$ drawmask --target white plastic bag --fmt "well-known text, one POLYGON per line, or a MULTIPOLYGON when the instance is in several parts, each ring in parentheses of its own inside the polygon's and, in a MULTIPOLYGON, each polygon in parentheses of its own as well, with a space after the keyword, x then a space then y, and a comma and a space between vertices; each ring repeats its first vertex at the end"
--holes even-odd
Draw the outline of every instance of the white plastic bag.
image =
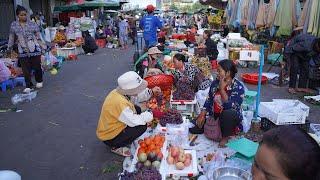
POLYGON ((166 132, 166 137, 168 144, 170 144, 175 146, 184 147, 188 146, 188 131, 189 133, 188 125, 187 123, 183 123, 181 124, 167 124, 166 127, 167 131, 166 132))
POLYGON ((42 66, 45 70, 49 70, 52 69, 55 64, 59 62, 57 58, 50 52, 46 52, 44 57, 41 58, 43 58, 42 61, 42 66))
POLYGON ((243 131, 246 133, 250 130, 251 124, 253 117, 254 114, 253 111, 243 111, 243 119, 242 121, 243 131))
POLYGON ((196 93, 196 97, 198 101, 200 108, 202 108, 207 98, 210 88, 210 87, 204 90, 200 90, 196 93))

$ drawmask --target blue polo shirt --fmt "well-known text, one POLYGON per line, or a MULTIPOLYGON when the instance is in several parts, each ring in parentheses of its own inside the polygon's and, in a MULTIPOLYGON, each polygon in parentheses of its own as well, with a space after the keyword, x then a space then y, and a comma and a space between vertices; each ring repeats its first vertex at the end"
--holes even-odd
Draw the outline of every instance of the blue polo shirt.
POLYGON ((162 24, 158 17, 155 16, 151 14, 150 15, 144 16, 140 21, 140 28, 144 30, 143 36, 144 34, 144 39, 148 41, 157 41, 157 30, 158 28, 162 28, 162 24))

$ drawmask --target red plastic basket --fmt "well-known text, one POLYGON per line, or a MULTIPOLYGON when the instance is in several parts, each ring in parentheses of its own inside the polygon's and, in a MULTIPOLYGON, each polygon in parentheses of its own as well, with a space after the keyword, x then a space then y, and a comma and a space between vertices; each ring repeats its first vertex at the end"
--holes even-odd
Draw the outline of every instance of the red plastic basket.
POLYGON ((172 39, 182 40, 186 38, 186 35, 184 34, 172 34, 172 39))
MULTIPOLYGON (((244 82, 250 84, 257 85, 258 83, 259 75, 256 73, 244 73, 246 74, 242 74, 241 76, 244 82)), ((265 76, 262 76, 262 80, 261 82, 262 84, 266 84, 268 80, 269 79, 265 76)))
POLYGON ((174 81, 174 77, 171 75, 160 74, 160 75, 149 76, 144 79, 148 82, 148 88, 151 88, 149 89, 156 87, 156 86, 161 88, 163 95, 165 100, 168 101, 170 100, 170 97, 174 81))
POLYGON ((174 81, 174 77, 171 75, 161 74, 159 75, 149 76, 144 79, 148 82, 148 88, 152 88, 157 86, 161 88, 163 90, 167 89, 171 89, 174 81))

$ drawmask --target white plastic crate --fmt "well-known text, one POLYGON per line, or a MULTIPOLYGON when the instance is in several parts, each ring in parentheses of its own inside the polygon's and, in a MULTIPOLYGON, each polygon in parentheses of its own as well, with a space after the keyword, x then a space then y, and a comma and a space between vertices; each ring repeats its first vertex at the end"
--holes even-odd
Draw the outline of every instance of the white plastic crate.
POLYGON ((261 102, 260 104, 259 113, 260 117, 264 117, 268 119, 277 125, 296 124, 305 124, 306 118, 308 117, 309 113, 309 107, 297 100, 296 100, 274 99, 273 102, 261 102))
POLYGON ((311 127, 312 133, 313 131, 315 135, 316 134, 319 138, 320 136, 320 124, 310 124, 310 129, 311 127))
POLYGON ((200 110, 200 109, 196 96, 195 96, 194 100, 173 100, 171 94, 170 104, 170 108, 178 111, 183 114, 192 116, 194 114, 199 114, 200 110))

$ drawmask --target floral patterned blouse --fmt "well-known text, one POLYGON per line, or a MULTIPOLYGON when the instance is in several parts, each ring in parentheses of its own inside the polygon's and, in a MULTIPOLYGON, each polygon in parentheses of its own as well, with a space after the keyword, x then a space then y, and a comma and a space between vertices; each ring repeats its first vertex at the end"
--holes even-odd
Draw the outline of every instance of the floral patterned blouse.
POLYGON ((10 48, 15 44, 13 43, 17 43, 18 47, 18 56, 20 57, 24 57, 37 56, 41 55, 41 50, 43 46, 44 48, 44 42, 41 41, 40 32, 39 26, 35 23, 31 21, 27 21, 25 26, 23 28, 18 21, 14 21, 11 25, 10 30, 8 46, 10 48))
POLYGON ((174 73, 175 81, 177 81, 182 78, 185 77, 187 77, 188 81, 192 84, 196 92, 199 90, 204 90, 210 87, 211 81, 211 80, 205 77, 198 67, 195 66, 190 63, 186 62, 185 64, 184 62, 185 70, 186 71, 182 72, 176 70, 174 73))
MULTIPOLYGON (((226 87, 226 91, 228 95, 228 101, 226 102, 221 102, 221 105, 223 110, 234 109, 237 113, 240 119, 242 120, 242 114, 241 105, 243 101, 244 97, 245 90, 243 86, 238 79, 233 79, 232 84, 226 87)), ((205 103, 203 108, 208 112, 210 116, 214 116, 214 111, 217 106, 215 103, 218 103, 216 99, 216 95, 219 94, 219 80, 216 80, 212 82, 207 99, 205 103)))

